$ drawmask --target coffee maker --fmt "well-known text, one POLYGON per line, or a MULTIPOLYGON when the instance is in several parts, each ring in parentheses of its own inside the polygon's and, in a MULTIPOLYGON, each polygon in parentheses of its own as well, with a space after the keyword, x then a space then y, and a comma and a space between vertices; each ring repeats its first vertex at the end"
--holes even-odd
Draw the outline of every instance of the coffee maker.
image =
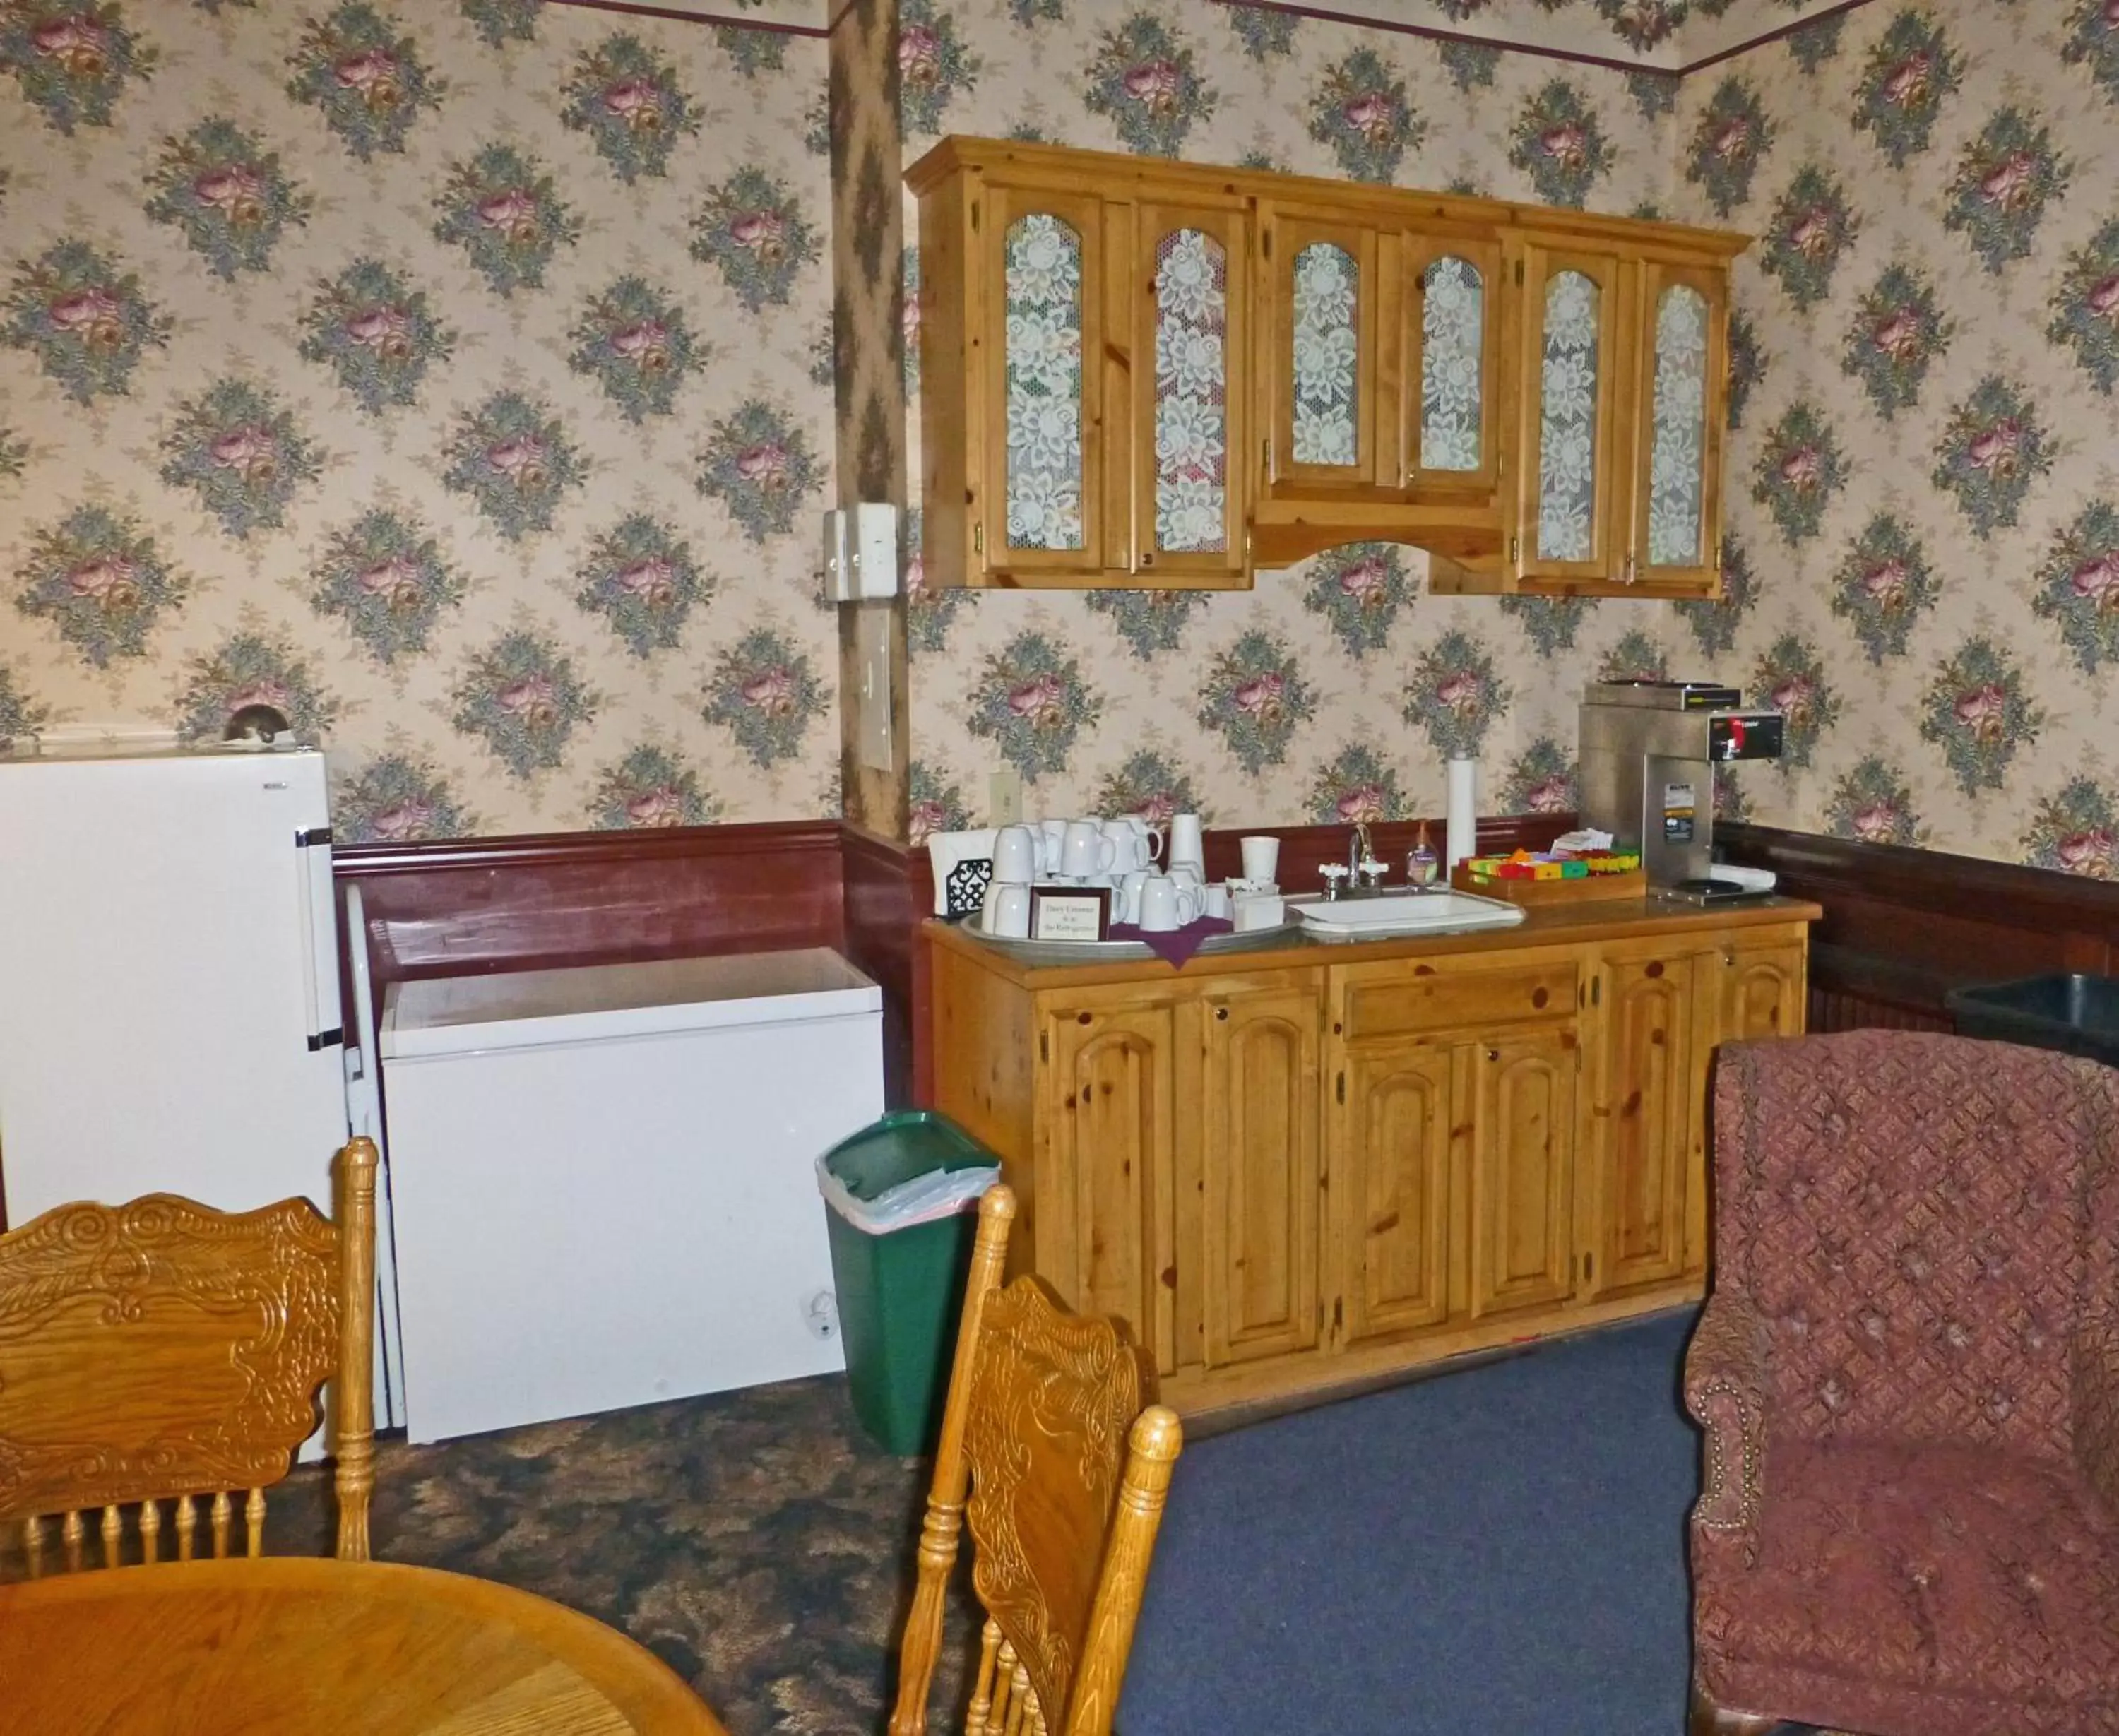
POLYGON ((1639 849, 1650 887, 1700 904, 1755 896, 1752 889, 1711 874, 1715 765, 1778 757, 1783 751, 1783 716, 1773 708, 1746 708, 1737 688, 1703 682, 1619 681, 1593 683, 1585 691, 1579 711, 1580 817, 1583 826, 1611 833, 1618 849, 1639 849))

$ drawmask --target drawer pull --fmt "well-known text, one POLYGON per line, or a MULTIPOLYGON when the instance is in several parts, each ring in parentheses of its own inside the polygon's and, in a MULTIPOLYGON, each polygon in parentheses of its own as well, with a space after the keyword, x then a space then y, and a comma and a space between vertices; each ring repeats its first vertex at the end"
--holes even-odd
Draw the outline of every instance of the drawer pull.
POLYGON ((1217 1021, 1226 1021, 1229 1016, 1227 1007, 1216 1007, 1215 1016, 1217 1021))

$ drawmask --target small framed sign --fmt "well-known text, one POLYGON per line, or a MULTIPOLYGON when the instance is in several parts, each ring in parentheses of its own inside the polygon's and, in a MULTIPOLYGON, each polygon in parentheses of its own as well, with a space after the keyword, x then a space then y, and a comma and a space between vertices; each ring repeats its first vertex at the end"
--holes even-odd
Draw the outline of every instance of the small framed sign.
POLYGON ((1032 889, 1029 937, 1038 942, 1097 942, 1108 937, 1111 892, 1106 888, 1036 887, 1032 889))

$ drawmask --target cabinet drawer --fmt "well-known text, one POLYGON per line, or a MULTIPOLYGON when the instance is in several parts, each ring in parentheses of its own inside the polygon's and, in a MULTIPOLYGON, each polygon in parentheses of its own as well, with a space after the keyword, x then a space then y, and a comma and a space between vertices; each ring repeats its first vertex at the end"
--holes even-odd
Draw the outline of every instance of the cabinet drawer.
POLYGON ((1380 967, 1391 974, 1366 981, 1356 975, 1344 987, 1346 1035, 1351 1039, 1430 1030, 1481 1029, 1516 1021, 1549 1020, 1575 1013, 1582 968, 1578 959, 1563 957, 1497 969, 1468 970, 1421 965, 1407 975, 1403 964, 1380 967))

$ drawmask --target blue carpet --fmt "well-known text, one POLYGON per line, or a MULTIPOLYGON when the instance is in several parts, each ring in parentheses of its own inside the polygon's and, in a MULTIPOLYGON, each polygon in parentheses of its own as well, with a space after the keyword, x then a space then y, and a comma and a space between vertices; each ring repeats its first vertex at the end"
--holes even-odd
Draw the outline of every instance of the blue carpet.
POLYGON ((1690 1660, 1684 1521, 1698 1486, 1699 1438, 1677 1404, 1677 1370, 1693 1318, 1690 1310, 1199 1442, 1180 1459, 1129 1671, 1119 1729, 1126 1736, 1679 1736, 1690 1660))

